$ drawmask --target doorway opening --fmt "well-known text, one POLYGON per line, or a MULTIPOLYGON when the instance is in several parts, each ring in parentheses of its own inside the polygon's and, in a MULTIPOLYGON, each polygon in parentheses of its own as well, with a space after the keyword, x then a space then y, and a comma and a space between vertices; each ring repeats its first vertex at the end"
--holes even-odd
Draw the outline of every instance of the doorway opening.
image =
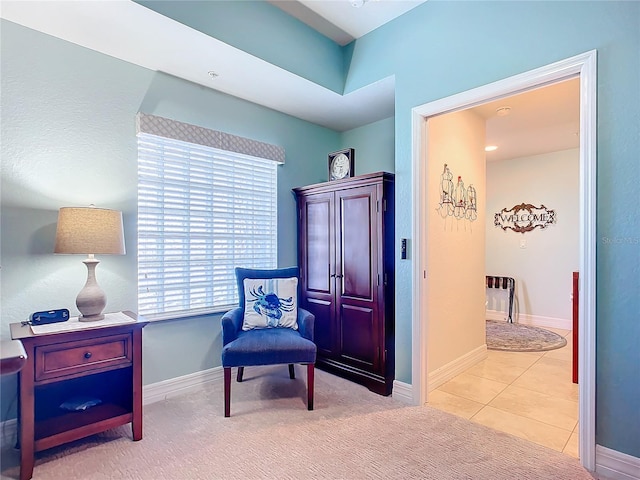
MULTIPOLYGON (((580 248, 579 268, 580 272, 579 325, 579 415, 578 419, 580 427, 579 454, 582 465, 589 470, 595 470, 595 243, 596 119, 596 52, 593 51, 456 95, 413 108, 413 239, 412 245, 413 269, 413 298, 412 391, 414 404, 426 403, 429 389, 427 375, 427 349, 429 337, 429 317, 427 313, 429 283, 438 279, 431 278, 426 245, 428 241, 429 224, 426 220, 426 200, 438 187, 439 181, 429 177, 429 127, 427 119, 438 115, 465 110, 489 102, 576 77, 580 82, 580 248)), ((481 359, 478 352, 470 352, 461 356, 461 362, 466 364, 481 359)))
MULTIPOLYGON (((427 351, 428 405, 537 443, 578 458, 578 384, 572 382, 572 274, 579 267, 579 78, 575 77, 464 110, 429 118, 428 154, 432 165, 446 163, 469 184, 474 185, 477 200, 477 220, 440 218, 427 206, 427 220, 431 225, 427 242, 427 260, 431 277, 437 276, 439 282, 428 286, 427 316, 430 320, 427 351), (451 302, 445 293, 458 290, 472 280, 451 302), (470 352, 478 353, 468 363, 458 359, 470 352), (463 253, 456 241, 467 241, 463 253)), ((443 186, 449 189, 454 180, 443 186)))

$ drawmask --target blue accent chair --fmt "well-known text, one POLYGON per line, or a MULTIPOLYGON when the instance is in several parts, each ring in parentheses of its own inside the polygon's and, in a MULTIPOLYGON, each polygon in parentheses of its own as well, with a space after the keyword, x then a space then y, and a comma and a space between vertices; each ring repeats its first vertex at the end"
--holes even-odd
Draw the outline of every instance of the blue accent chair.
POLYGON ((295 379, 294 363, 307 365, 307 410, 313 410, 314 385, 314 370, 317 348, 313 341, 315 316, 309 312, 298 307, 297 316, 298 330, 287 328, 275 328, 255 329, 246 331, 242 330, 245 300, 243 281, 245 278, 260 279, 300 277, 298 266, 278 269, 258 269, 236 268, 235 271, 239 295, 239 306, 225 313, 221 320, 223 341, 222 362, 224 377, 225 417, 230 417, 231 367, 237 367, 237 381, 242 382, 244 367, 248 366, 288 364, 290 378, 295 379))

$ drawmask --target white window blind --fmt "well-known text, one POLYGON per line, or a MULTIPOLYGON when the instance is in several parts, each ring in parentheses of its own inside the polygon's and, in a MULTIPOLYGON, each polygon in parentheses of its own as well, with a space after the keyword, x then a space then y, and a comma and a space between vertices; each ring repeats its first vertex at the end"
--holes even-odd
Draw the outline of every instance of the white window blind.
POLYGON ((277 267, 277 165, 274 161, 141 132, 138 136, 138 306, 140 314, 158 318, 183 316, 211 311, 220 311, 238 302, 234 267, 273 268, 277 267))

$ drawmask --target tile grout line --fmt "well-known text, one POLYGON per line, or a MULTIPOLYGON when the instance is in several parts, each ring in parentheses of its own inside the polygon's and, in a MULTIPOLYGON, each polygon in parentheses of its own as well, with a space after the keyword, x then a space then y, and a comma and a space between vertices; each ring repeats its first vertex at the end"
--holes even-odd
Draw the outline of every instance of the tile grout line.
MULTIPOLYGON (((561 427, 540 420, 517 414, 502 409, 496 406, 488 405, 507 389, 506 388, 497 395, 485 405, 494 408, 503 412, 509 413, 525 419, 536 421, 549 426, 561 429, 561 430, 568 431, 561 427)), ((517 377, 509 384, 508 384, 507 388, 511 386, 532 392, 541 393, 527 388, 513 385, 517 380, 519 378, 523 375, 541 359, 546 355, 543 354, 533 363, 528 367, 517 377)), ((571 430, 568 430, 569 434, 568 442, 572 433, 575 429, 575 425, 571 430)), ((561 399, 553 395, 543 394, 555 399, 561 399)), ((566 400, 565 398, 560 400, 566 400)))
MULTIPOLYGON (((507 385, 503 382, 471 373, 468 375, 506 385, 505 387, 486 403, 478 402, 474 400, 447 392, 444 392, 456 397, 475 402, 483 406, 469 418, 469 421, 473 419, 488 406, 494 409, 523 419, 529 421, 537 422, 544 425, 561 430, 568 433, 568 436, 560 452, 564 452, 565 447, 566 448, 577 425, 577 421, 570 431, 562 427, 536 419, 514 413, 489 404, 492 402, 505 391, 508 387, 513 385, 517 380, 541 360, 549 352, 544 352, 542 355, 538 356, 532 364, 525 368, 525 370, 509 383, 507 385)), ((557 397, 553 395, 544 394, 552 398, 563 400, 568 400, 568 399, 557 397)), ((516 387, 536 393, 543 393, 523 387, 516 387)), ((508 366, 507 364, 497 361, 496 363, 508 366)))
POLYGON ((575 426, 570 430, 567 429, 535 418, 529 417, 522 415, 506 410, 504 410, 496 406, 491 405, 487 404, 486 406, 493 408, 502 412, 532 421, 533 421, 555 428, 562 430, 565 432, 569 433, 569 436, 575 431, 575 426))
POLYGON ((571 437, 573 433, 570 433, 561 451, 563 454, 568 445, 571 440, 571 437))
POLYGON ((558 452, 563 453, 571 438, 572 432, 566 430, 560 427, 553 425, 548 424, 539 420, 533 419, 497 408, 487 404, 483 406, 480 410, 469 419, 470 421, 479 413, 486 408, 489 407, 499 411, 505 413, 515 416, 528 421, 537 422, 541 424, 559 429, 568 434, 567 440, 563 443, 563 447, 559 450, 543 443, 538 442, 526 437, 521 436, 496 427, 485 424, 480 422, 475 422, 501 432, 521 438, 533 443, 544 446, 558 452))
MULTIPOLYGON (((438 389, 442 392, 457 398, 475 403, 482 406, 477 411, 467 419, 479 423, 474 419, 484 410, 488 407, 509 414, 527 421, 536 422, 542 425, 557 429, 567 434, 567 437, 560 452, 573 457, 573 456, 565 452, 573 434, 580 435, 575 431, 579 424, 577 419, 572 429, 568 430, 562 427, 533 418, 528 417, 499 408, 490 404, 508 388, 514 384, 517 380, 530 371, 533 366, 538 364, 542 358, 547 357, 547 354, 556 350, 544 351, 540 355, 518 375, 509 383, 484 376, 468 372, 472 367, 459 375, 467 373, 473 377, 501 384, 505 386, 487 402, 482 402, 438 389)), ((574 401, 565 397, 534 390, 521 386, 517 386, 517 388, 545 395, 553 399, 568 401, 574 401)), ((485 361, 504 366, 514 368, 507 362, 502 362, 498 360, 490 360, 488 357, 485 361)), ((548 359, 571 363, 566 359, 549 356, 548 359)), ((571 335, 570 329, 564 337, 571 335)), ((491 427, 498 431, 504 431, 497 428, 491 427)), ((533 443, 540 443, 527 439, 527 440, 533 443)), ((563 348, 570 348, 568 345, 563 348)))

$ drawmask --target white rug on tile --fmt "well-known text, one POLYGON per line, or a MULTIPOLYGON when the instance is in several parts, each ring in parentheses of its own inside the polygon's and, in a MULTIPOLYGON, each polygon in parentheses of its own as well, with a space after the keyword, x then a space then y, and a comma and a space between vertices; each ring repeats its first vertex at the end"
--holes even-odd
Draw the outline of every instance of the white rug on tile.
POLYGON ((565 338, 558 334, 542 328, 503 321, 486 320, 486 342, 488 350, 495 350, 519 352, 536 352, 552 350, 564 347, 567 343, 565 338))

